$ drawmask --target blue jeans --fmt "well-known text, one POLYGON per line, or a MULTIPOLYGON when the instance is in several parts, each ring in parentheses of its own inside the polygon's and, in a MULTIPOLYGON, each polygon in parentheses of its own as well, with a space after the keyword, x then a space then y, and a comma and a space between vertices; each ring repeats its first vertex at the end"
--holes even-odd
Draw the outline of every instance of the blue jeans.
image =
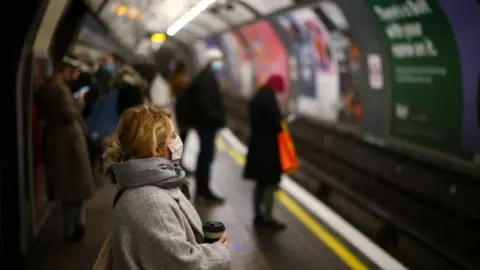
POLYGON ((200 151, 197 158, 196 171, 197 193, 202 194, 206 194, 210 193, 210 187, 209 189, 210 179, 210 173, 211 165, 214 159, 215 151, 215 139, 217 131, 216 129, 196 129, 200 140, 200 151))

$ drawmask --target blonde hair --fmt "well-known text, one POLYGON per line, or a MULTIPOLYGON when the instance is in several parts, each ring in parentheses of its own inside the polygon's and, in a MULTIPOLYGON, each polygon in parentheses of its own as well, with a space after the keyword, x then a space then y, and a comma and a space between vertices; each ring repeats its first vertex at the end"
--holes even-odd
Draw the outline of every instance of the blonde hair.
POLYGON ((151 147, 162 143, 166 140, 171 128, 170 120, 171 114, 159 105, 140 105, 128 109, 122 114, 115 135, 117 140, 104 152, 104 160, 106 168, 114 164, 129 158, 147 158, 152 156, 151 147))

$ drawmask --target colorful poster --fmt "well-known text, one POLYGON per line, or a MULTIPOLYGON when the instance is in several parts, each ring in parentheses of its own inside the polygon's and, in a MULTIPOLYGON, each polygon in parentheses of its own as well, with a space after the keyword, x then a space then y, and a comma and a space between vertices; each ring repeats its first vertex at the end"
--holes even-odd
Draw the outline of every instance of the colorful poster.
POLYGON ((320 5, 313 9, 330 34, 328 42, 332 59, 337 65, 339 76, 340 103, 338 109, 338 121, 359 127, 362 125, 362 83, 361 79, 362 75, 360 67, 361 65, 360 54, 351 34, 350 26, 344 14, 334 1, 323 1, 320 5))
MULTIPOLYGON (((393 3, 380 0, 366 0, 379 23, 389 43, 390 59, 392 74, 392 112, 391 135, 398 138, 417 144, 447 152, 456 154, 460 153, 462 123, 462 70, 457 43, 452 28, 440 6, 438 0, 403 0, 393 3)), ((478 53, 474 50, 466 52, 470 57, 474 57, 478 53)), ((479 25, 469 21, 466 25, 470 24, 474 27, 479 25)), ((462 4, 456 3, 451 6, 464 5, 462 0, 462 4)))
POLYGON ((270 24, 263 19, 252 24, 243 27, 240 31, 245 38, 249 41, 250 48, 254 57, 255 76, 256 88, 264 84, 271 74, 278 74, 284 77, 287 91, 278 97, 283 108, 288 106, 289 85, 288 58, 286 50, 281 41, 270 24))
POLYGON ((303 95, 299 96, 299 113, 330 122, 336 122, 338 118, 342 103, 340 91, 338 65, 333 59, 329 49, 328 44, 330 38, 330 34, 311 8, 303 8, 294 11, 290 14, 294 19, 308 34, 310 43, 309 45, 310 55, 314 62, 315 90, 313 94, 303 95))
POLYGON ((286 30, 289 28, 282 26, 277 18, 271 18, 269 22, 280 39, 284 45, 288 56, 289 84, 290 85, 288 101, 288 105, 285 112, 297 112, 297 97, 299 93, 299 67, 298 63, 299 61, 297 49, 294 43, 294 36, 286 30))
POLYGON ((480 153, 480 52, 480 1, 471 1, 439 0, 440 4, 453 30, 460 58, 460 64, 463 99, 462 145, 462 149, 469 153, 480 153))
POLYGON ((303 95, 304 96, 315 97, 315 63, 313 57, 308 34, 303 27, 296 22, 293 17, 288 14, 277 16, 276 20, 281 27, 282 27, 289 37, 289 41, 292 47, 294 55, 292 57, 296 59, 295 68, 290 64, 290 78, 295 77, 298 87, 298 92, 290 95, 290 98, 295 101, 295 111, 299 111, 298 97, 303 95))

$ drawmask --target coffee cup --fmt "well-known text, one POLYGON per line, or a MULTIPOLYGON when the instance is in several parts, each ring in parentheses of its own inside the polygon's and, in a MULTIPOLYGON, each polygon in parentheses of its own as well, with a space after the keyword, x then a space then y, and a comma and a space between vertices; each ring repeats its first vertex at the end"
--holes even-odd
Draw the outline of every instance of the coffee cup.
POLYGON ((204 239, 203 243, 213 243, 218 241, 225 232, 226 228, 222 222, 214 221, 208 221, 210 222, 205 222, 203 225, 204 239))

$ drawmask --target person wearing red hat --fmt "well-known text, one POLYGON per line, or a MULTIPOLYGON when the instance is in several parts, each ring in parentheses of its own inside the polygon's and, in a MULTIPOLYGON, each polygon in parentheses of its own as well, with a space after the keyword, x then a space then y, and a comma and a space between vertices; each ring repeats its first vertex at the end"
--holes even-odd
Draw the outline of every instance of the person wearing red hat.
POLYGON ((281 129, 282 114, 275 95, 285 92, 285 82, 282 76, 278 75, 271 75, 263 86, 259 88, 257 92, 251 100, 249 104, 249 117, 251 133, 249 138, 247 160, 244 170, 244 178, 253 180, 256 183, 253 201, 255 214, 254 225, 258 228, 264 228, 276 231, 284 229, 285 225, 274 219, 272 214, 274 205, 274 193, 280 182, 282 172, 278 148, 277 137, 281 129))

